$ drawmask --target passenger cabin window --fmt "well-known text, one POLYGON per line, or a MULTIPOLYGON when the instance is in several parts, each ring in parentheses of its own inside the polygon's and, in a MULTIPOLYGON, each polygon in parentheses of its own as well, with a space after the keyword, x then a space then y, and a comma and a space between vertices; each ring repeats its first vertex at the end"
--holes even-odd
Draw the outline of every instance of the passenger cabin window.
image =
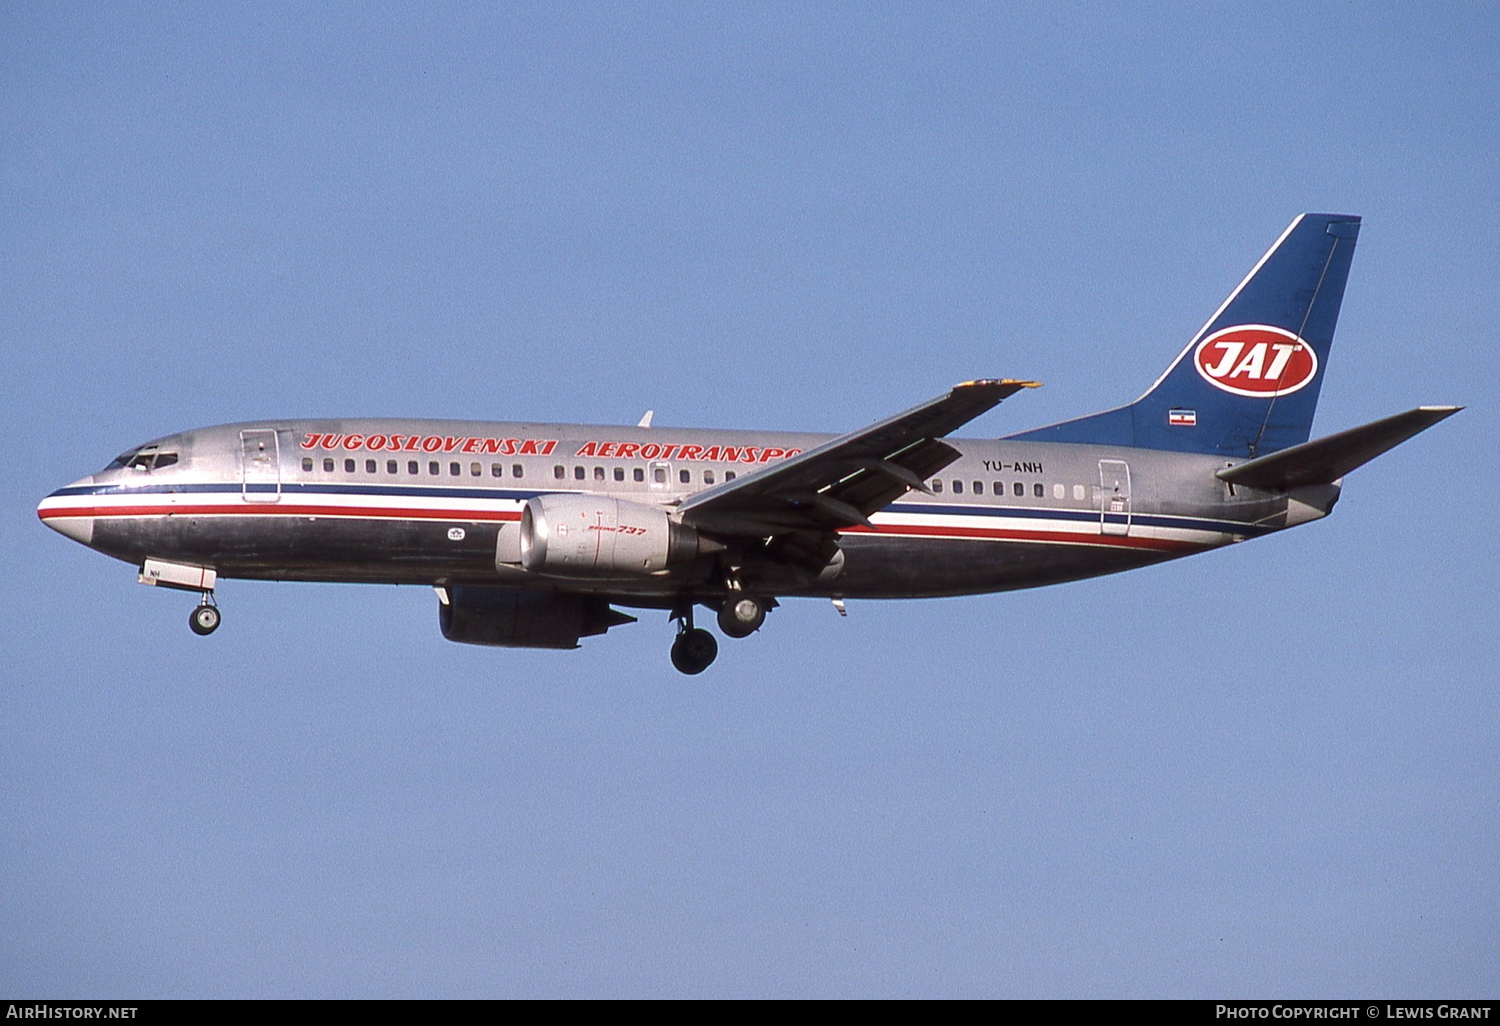
POLYGON ((304 457, 301 462, 303 471, 308 472, 312 472, 314 465, 312 457, 304 457))
POLYGON ((981 495, 984 494, 984 482, 979 480, 972 481, 973 493, 977 495, 981 495))
POLYGON ((679 479, 682 484, 688 484, 691 480, 691 472, 686 469, 679 470, 679 479))
POLYGON ((952 480, 952 489, 954 494, 962 494, 964 489, 963 482, 958 479, 952 480))
POLYGON ((495 478, 502 478, 504 473, 503 466, 500 464, 496 463, 491 465, 491 476, 495 478))
POLYGON ((392 459, 387 461, 386 468, 386 472, 391 475, 396 475, 399 469, 399 465, 397 460, 392 459))
POLYGON ((461 472, 461 465, 457 462, 450 462, 449 469, 450 476, 460 476, 461 472))
POLYGON ((561 465, 554 465, 554 478, 558 480, 564 479, 566 473, 565 468, 561 465))
POLYGON ((1024 483, 1018 481, 1013 483, 1013 494, 1017 497, 1024 497, 1025 492, 1024 483))
POLYGON ((1083 501, 1086 496, 1086 491, 1085 486, 1075 484, 1072 488, 1072 492, 1074 500, 1079 501, 1083 501))
POLYGON ((602 466, 595 466, 593 474, 595 481, 604 481, 606 477, 605 471, 602 466))
POLYGON ((330 473, 334 471, 335 467, 335 461, 331 458, 325 458, 323 461, 323 470, 330 473))
POLYGON ((365 468, 366 473, 373 474, 377 473, 377 462, 373 459, 366 459, 365 468))
POLYGON ((432 476, 436 476, 440 474, 440 464, 436 461, 429 461, 428 466, 428 473, 432 476))
POLYGON ((939 479, 934 479, 932 482, 932 491, 937 494, 941 494, 943 491, 943 482, 939 479))
POLYGON ((351 458, 347 458, 344 462, 344 471, 347 473, 353 473, 355 470, 355 460, 351 458))
POLYGON ((734 480, 736 477, 736 472, 732 471, 726 471, 725 476, 725 480, 726 482, 734 480))
POLYGON ((514 464, 512 467, 512 476, 515 478, 522 478, 524 473, 522 464, 514 464))
POLYGON ((407 463, 407 472, 411 475, 417 475, 419 472, 419 465, 418 461, 412 460, 407 463))
POLYGON ((1053 498, 1061 500, 1066 498, 1066 488, 1061 484, 1054 484, 1053 489, 1053 498))
POLYGON ((665 467, 658 466, 653 468, 653 479, 655 483, 665 484, 667 480, 667 472, 665 467))
POLYGON ((575 466, 574 471, 574 479, 581 481, 585 479, 586 473, 585 468, 581 466, 575 466))
POLYGON ((715 475, 713 470, 705 470, 703 477, 705 484, 711 485, 715 483, 715 475))
POLYGON ((613 477, 616 482, 623 482, 625 479, 625 469, 618 466, 613 469, 613 477))
POLYGON ((1033 493, 1034 497, 1039 498, 1045 497, 1045 490, 1044 485, 1040 482, 1038 482, 1033 485, 1033 493))
POLYGON ((632 477, 636 483, 644 482, 645 478, 644 469, 639 467, 633 468, 632 477))
POLYGON ((470 466, 470 475, 474 477, 481 476, 482 470, 481 464, 478 462, 472 462, 470 466))

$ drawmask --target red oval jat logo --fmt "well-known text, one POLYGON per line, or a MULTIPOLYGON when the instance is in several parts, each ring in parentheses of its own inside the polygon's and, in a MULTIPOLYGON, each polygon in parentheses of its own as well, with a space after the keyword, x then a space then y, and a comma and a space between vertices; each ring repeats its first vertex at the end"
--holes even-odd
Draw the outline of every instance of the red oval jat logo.
POLYGON ((1270 398, 1294 392, 1306 386, 1316 376, 1318 365, 1316 354, 1306 342, 1291 332, 1269 325, 1238 325, 1215 332, 1197 346, 1194 353, 1194 363, 1200 375, 1212 385, 1233 394, 1257 398, 1270 398))

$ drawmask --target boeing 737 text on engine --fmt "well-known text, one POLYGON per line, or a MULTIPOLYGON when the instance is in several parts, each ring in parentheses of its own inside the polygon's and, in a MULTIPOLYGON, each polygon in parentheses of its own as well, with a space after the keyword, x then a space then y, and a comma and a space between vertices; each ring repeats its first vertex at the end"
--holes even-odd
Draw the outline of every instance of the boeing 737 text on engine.
POLYGON ((1033 587, 1121 571, 1249 539, 1321 518, 1333 509, 1345 474, 1457 411, 1457 406, 1426 406, 1309 442, 1310 432, 1360 224, 1358 217, 1306 213, 1293 222, 1151 388, 1129 405, 999 439, 955 439, 950 433, 1034 382, 1007 379, 969 381, 922 405, 843 436, 651 428, 649 415, 636 427, 361 420, 276 420, 187 431, 130 449, 101 471, 51 494, 37 508, 45 524, 91 548, 135 565, 141 582, 201 593, 189 625, 206 636, 221 622, 213 591, 220 578, 421 584, 436 588, 442 634, 453 641, 505 647, 566 648, 634 619, 614 607, 663 609, 678 623, 671 661, 685 674, 704 671, 718 653, 714 635, 694 625, 694 608, 707 607, 728 637, 748 637, 783 597, 872 598, 948 596, 1033 587))

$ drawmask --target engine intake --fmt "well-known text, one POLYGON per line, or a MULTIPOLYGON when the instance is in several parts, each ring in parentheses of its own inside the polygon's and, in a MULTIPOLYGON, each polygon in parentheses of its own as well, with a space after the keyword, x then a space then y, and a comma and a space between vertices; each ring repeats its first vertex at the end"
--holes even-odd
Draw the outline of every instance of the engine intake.
POLYGON ((529 498, 522 514, 519 540, 522 566, 530 572, 559 576, 606 577, 647 575, 690 562, 700 555, 723 547, 700 536, 694 528, 673 521, 664 510, 643 504, 592 495, 550 494, 529 498))
POLYGON ((439 605, 440 626, 445 639, 462 643, 503 647, 577 649, 580 637, 604 634, 610 627, 635 622, 635 618, 611 608, 606 599, 522 589, 462 586, 450 586, 447 590, 449 601, 439 605))

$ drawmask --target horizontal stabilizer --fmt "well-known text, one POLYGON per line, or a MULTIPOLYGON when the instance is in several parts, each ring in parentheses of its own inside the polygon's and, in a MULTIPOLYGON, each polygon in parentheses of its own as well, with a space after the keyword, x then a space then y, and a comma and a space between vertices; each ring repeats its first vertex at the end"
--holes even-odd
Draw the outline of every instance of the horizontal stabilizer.
POLYGON ((1434 406, 1418 408, 1293 447, 1216 472, 1216 476, 1229 483, 1271 491, 1285 491, 1301 486, 1332 483, 1362 465, 1462 409, 1457 406, 1434 406))

